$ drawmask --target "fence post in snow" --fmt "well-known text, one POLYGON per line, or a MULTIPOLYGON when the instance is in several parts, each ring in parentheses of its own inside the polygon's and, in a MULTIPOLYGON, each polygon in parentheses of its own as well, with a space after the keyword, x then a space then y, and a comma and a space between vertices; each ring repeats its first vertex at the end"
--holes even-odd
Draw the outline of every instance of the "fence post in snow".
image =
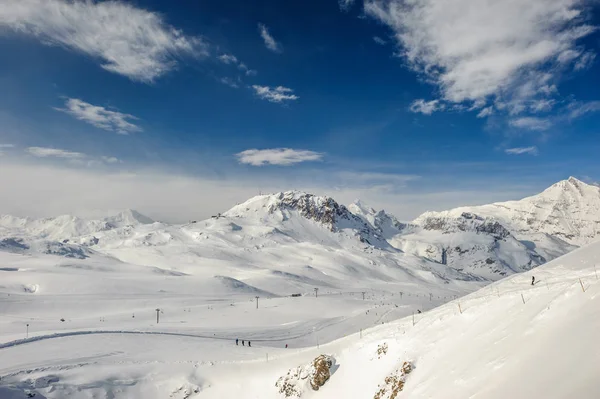
POLYGON ((462 314, 462 309, 460 303, 460 302, 457 303, 459 310, 460 314, 462 314))
POLYGON ((522 299, 524 305, 525 303, 525 301, 524 296, 521 292, 521 295, 522 299))
POLYGON ((415 325, 415 321, 414 312, 413 310, 412 317, 412 321, 413 327, 415 325))
POLYGON ((579 281, 583 292, 585 293, 585 289, 581 279, 580 277, 579 281))
POLYGON ((159 324, 159 315, 160 309, 158 308, 156 309, 157 315, 157 324, 159 324))
POLYGON ((26 338, 28 338, 28 333, 29 323, 27 323, 26 326, 26 338))

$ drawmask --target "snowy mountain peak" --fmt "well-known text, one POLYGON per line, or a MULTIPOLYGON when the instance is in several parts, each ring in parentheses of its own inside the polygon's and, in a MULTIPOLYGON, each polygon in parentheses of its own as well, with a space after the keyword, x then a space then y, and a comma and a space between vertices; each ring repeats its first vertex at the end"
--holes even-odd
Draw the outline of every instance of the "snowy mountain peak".
POLYGON ((104 218, 104 221, 108 223, 111 227, 116 228, 126 226, 136 226, 142 224, 151 224, 155 221, 135 210, 131 209, 126 209, 112 216, 104 218))
POLYGON ((373 208, 367 205, 363 202, 361 200, 357 199, 347 207, 353 213, 357 215, 373 215, 377 213, 377 211, 373 208))

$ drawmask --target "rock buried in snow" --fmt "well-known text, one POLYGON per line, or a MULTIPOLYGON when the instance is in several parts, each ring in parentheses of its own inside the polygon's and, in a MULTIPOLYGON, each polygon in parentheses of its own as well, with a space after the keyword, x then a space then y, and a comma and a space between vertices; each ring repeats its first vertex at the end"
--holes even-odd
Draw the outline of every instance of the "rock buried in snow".
POLYGON ((319 355, 313 362, 313 366, 314 372, 310 380, 310 384, 312 388, 316 391, 326 383, 329 379, 331 375, 330 370, 334 363, 334 359, 332 357, 324 355, 319 355))
POLYGON ((410 362, 404 362, 402 366, 398 369, 397 369, 385 378, 383 386, 380 385, 379 391, 375 394, 374 399, 395 399, 399 393, 403 390, 406 380, 406 376, 411 373, 414 368, 413 364, 410 362))
POLYGON ((300 398, 309 387, 315 391, 319 390, 329 379, 331 375, 331 370, 335 363, 335 358, 327 355, 320 355, 309 364, 290 369, 286 375, 281 377, 275 384, 281 394, 287 398, 300 398))

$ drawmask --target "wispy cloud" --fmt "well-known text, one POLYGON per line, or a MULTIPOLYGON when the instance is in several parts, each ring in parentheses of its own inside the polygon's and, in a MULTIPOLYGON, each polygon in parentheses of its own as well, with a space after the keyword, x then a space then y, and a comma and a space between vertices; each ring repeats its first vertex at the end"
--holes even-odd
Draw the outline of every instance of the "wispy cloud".
POLYGON ((376 44, 382 45, 382 46, 387 44, 387 41, 378 36, 374 36, 373 39, 376 44))
POLYGON ((27 147, 24 152, 38 158, 55 158, 64 160, 71 164, 76 165, 91 167, 103 165, 122 163, 122 161, 115 157, 111 156, 105 156, 95 157, 84 153, 71 151, 63 149, 44 147, 27 147))
POLYGON ((510 126, 517 128, 535 131, 543 131, 547 130, 552 126, 552 122, 548 119, 533 117, 523 117, 521 118, 513 119, 509 121, 510 126))
POLYGON ((339 5, 340 9, 344 11, 348 11, 352 5, 353 5, 355 0, 338 0, 339 5))
POLYGON ((238 89, 240 87, 238 83, 233 79, 228 77, 224 77, 218 80, 223 84, 228 86, 232 88, 238 89))
POLYGON ((258 97, 267 101, 275 103, 282 103, 288 101, 294 101, 300 98, 297 95, 293 94, 293 90, 282 86, 273 87, 265 86, 253 85, 252 87, 258 97))
POLYGON ((115 157, 103 156, 101 156, 100 159, 106 163, 109 164, 122 163, 122 161, 115 157))
POLYGON ((505 149, 505 154, 516 155, 528 154, 531 155, 538 155, 538 148, 535 146, 532 146, 528 147, 521 147, 505 149))
POLYGON ((160 14, 142 9, 122 1, 101 1, 35 0, 4 0, 0 9, 0 27, 5 27, 19 33, 35 36, 44 44, 59 46, 82 53, 100 60, 104 69, 127 77, 135 81, 150 82, 176 68, 178 58, 185 56, 199 57, 207 55, 207 45, 200 37, 187 36, 181 31, 167 24, 160 14))
POLYGON ((270 50, 277 53, 282 53, 283 49, 280 43, 278 43, 270 33, 268 28, 263 24, 259 22, 258 27, 259 31, 262 38, 266 47, 270 50))
POLYGON ((417 113, 421 113, 426 115, 430 115, 436 111, 442 110, 446 107, 438 100, 425 101, 424 99, 418 99, 413 102, 409 108, 411 112, 417 113))
POLYGON ((483 118, 492 115, 494 111, 493 107, 488 107, 481 109, 481 111, 477 114, 477 118, 483 118))
POLYGON ((476 111, 491 106, 517 113, 528 110, 523 104, 531 100, 558 94, 555 85, 566 68, 581 69, 580 63, 585 64, 593 60, 594 54, 582 50, 577 40, 592 33, 596 28, 586 24, 586 1, 566 0, 491 1, 455 0, 428 0, 416 1, 394 0, 365 0, 365 13, 387 25, 394 33, 401 50, 399 54, 410 68, 438 87, 441 101, 456 104, 466 104, 470 110, 476 111))
POLYGON ((12 144, 0 144, 0 149, 13 148, 14 148, 14 145, 12 144))
POLYGON ((594 62, 595 58, 596 58, 596 54, 591 52, 586 52, 578 59, 574 66, 575 71, 576 70, 584 70, 590 68, 594 62))
POLYGON ((217 57, 217 59, 223 63, 228 64, 236 64, 239 62, 238 61, 237 57, 231 54, 222 54, 217 57))
POLYGON ((287 166, 299 163, 311 161, 318 161, 322 159, 324 155, 321 153, 305 150, 299 150, 287 148, 277 148, 273 149, 265 149, 261 150, 257 149, 251 149, 235 154, 241 164, 248 164, 253 166, 276 165, 287 166))
POLYGON ((590 101, 588 102, 573 102, 569 104, 567 108, 568 114, 569 119, 575 119, 580 117, 588 113, 600 111, 600 101, 590 101))
POLYGON ((51 157, 67 159, 81 159, 86 157, 86 155, 82 153, 78 152, 74 152, 66 150, 53 148, 39 147, 30 147, 26 149, 28 153, 36 157, 45 158, 51 157))
POLYGON ((244 72, 246 76, 256 76, 258 72, 256 70, 250 69, 243 63, 240 63, 237 68, 244 72))
POLYGON ((138 120, 135 116, 107 109, 101 106, 95 106, 79 99, 72 98, 68 98, 65 104, 66 108, 54 108, 57 110, 68 114, 78 119, 86 122, 104 130, 111 131, 121 134, 127 134, 142 131, 142 128, 128 121, 129 120, 138 120))
POLYGON ((255 76, 257 73, 257 71, 251 69, 244 63, 239 60, 235 55, 231 54, 221 54, 216 58, 221 62, 228 65, 234 65, 247 76, 255 76))

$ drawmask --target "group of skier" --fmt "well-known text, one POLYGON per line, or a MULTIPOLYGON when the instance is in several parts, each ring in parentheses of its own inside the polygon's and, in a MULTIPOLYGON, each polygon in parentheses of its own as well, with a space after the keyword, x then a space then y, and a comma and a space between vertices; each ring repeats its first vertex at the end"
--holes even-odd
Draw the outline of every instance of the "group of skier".
MULTIPOLYGON (((242 346, 245 346, 245 342, 247 342, 245 340, 241 340, 242 346)), ((247 343, 248 343, 248 347, 251 347, 251 341, 248 340, 247 343)), ((239 345, 239 339, 236 338, 236 345, 239 345)))

